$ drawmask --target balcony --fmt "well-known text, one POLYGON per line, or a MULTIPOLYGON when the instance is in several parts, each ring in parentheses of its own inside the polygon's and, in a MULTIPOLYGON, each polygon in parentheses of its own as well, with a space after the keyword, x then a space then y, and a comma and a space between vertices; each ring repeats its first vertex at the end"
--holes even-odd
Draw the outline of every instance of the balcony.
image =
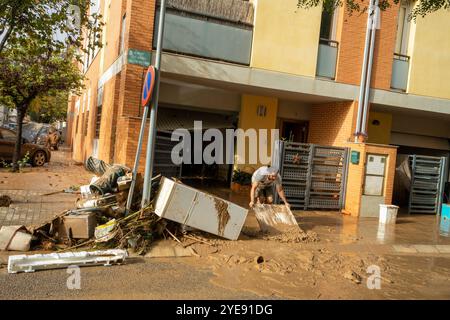
POLYGON ((405 91, 406 93, 408 79, 409 67, 409 63, 410 57, 405 55, 398 54, 394 54, 393 67, 392 71, 391 84, 391 88, 397 90, 405 91))
MULTIPOLYGON (((250 61, 253 32, 253 19, 254 9, 252 4, 247 1, 217 1, 217 6, 202 6, 200 1, 184 1, 170 0, 167 5, 165 21, 163 48, 166 51, 245 65, 249 65, 250 61)), ((160 9, 156 11, 153 47, 156 48, 156 43, 160 9)))
POLYGON ((331 40, 321 38, 319 41, 318 55, 316 71, 316 76, 331 79, 335 80, 338 49, 338 42, 331 40))

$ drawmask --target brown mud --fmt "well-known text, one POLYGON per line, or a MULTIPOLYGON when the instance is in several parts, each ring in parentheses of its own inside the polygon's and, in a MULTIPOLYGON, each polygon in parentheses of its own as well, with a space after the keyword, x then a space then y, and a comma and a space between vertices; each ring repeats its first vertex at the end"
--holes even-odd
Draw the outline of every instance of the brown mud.
POLYGON ((230 215, 228 211, 228 203, 222 200, 215 198, 214 199, 216 212, 217 214, 219 223, 218 224, 218 234, 223 237, 225 228, 230 219, 230 215))

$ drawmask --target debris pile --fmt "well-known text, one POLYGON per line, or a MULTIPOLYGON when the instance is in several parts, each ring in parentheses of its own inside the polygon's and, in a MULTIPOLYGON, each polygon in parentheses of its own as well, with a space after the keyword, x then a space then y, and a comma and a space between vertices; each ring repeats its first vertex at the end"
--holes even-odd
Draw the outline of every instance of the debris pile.
MULTIPOLYGON (((133 248, 140 254, 145 253, 147 246, 157 235, 161 234, 161 226, 167 226, 165 222, 152 212, 151 205, 143 210, 138 210, 141 196, 143 183, 141 177, 137 175, 135 192, 131 202, 131 211, 127 213, 125 209, 128 196, 128 190, 131 184, 131 169, 121 165, 110 165, 101 160, 90 157, 85 164, 86 169, 95 174, 89 184, 78 187, 72 186, 67 189, 41 195, 47 196, 59 193, 80 194, 73 209, 64 211, 42 225, 26 227, 21 225, 15 226, 5 226, 0 229, 0 250, 21 251, 37 250, 56 251, 64 251, 82 248, 94 249, 99 248, 133 248)), ((11 198, 7 196, 0 196, 0 206, 10 206, 11 198)), ((154 188, 158 188, 158 177, 151 183, 155 183, 154 188)))
POLYGON ((9 207, 12 202, 11 198, 7 195, 1 195, 0 198, 0 207, 9 207))
MULTIPOLYGON (((86 169, 94 174, 89 184, 56 192, 65 192, 76 193, 80 195, 75 204, 74 208, 63 212, 45 223, 27 229, 22 226, 17 226, 4 235, 4 243, 17 242, 17 236, 21 236, 19 245, 14 247, 20 251, 39 250, 65 252, 71 250, 97 250, 124 249, 139 255, 145 255, 149 250, 154 240, 159 238, 172 239, 180 243, 182 238, 186 234, 189 227, 208 232, 234 241, 239 235, 246 218, 248 210, 227 201, 185 185, 180 182, 157 175, 152 180, 152 192, 150 204, 144 208, 140 208, 142 196, 143 184, 142 178, 138 173, 129 211, 127 205, 132 178, 132 171, 123 165, 108 164, 101 160, 90 157, 85 164, 86 169)), ((5 244, 4 251, 9 248, 5 244)))
MULTIPOLYGON (((85 164, 86 169, 95 174, 88 184, 42 195, 44 196, 60 192, 80 194, 73 209, 67 210, 41 225, 27 228, 23 226, 12 226, 0 229, 0 249, 20 251, 39 250, 56 251, 48 255, 15 256, 11 261, 10 273, 23 272, 60 267, 73 260, 80 261, 86 265, 108 263, 115 260, 122 262, 129 253, 145 256, 163 256, 169 253, 178 256, 201 256, 215 253, 231 244, 221 239, 235 240, 239 238, 248 214, 248 210, 236 204, 186 185, 175 179, 169 179, 160 175, 151 179, 152 191, 149 206, 141 208, 142 192, 144 183, 142 177, 137 173, 134 190, 129 197, 133 174, 129 168, 118 164, 108 164, 101 160, 90 157, 85 164), (169 248, 158 251, 153 244, 156 239, 174 239, 179 249, 169 248), (203 232, 213 235, 209 239, 203 232)), ((289 208, 283 205, 257 205, 253 209, 260 227, 259 235, 263 239, 291 243, 316 241, 317 237, 300 229, 296 220, 289 208)), ((262 256, 255 261, 261 265, 265 260, 262 256)))

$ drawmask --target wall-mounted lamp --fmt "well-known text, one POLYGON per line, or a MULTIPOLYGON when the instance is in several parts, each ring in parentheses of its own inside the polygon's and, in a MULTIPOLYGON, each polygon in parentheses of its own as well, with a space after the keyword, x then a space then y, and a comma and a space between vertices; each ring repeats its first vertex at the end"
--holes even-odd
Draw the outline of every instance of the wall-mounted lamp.
POLYGON ((258 105, 257 108, 257 116, 264 117, 266 116, 267 112, 267 107, 263 105, 258 105))

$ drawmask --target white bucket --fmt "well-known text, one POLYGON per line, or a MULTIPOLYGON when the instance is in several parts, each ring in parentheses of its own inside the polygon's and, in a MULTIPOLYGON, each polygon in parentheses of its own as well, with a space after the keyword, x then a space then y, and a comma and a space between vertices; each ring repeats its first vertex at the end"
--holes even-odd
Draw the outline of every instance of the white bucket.
POLYGON ((385 224, 394 223, 395 225, 398 209, 399 207, 394 205, 390 205, 380 204, 379 219, 379 223, 385 224))

